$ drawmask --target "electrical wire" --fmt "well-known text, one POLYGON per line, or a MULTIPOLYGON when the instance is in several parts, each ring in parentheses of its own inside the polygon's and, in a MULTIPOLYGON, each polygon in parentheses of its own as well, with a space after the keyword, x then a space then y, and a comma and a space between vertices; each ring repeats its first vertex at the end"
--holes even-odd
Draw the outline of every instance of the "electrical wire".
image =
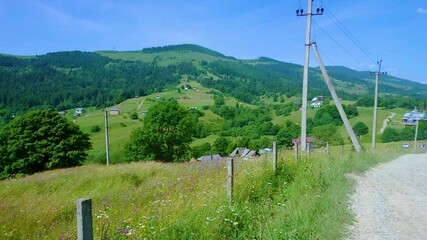
POLYGON ((314 22, 316 26, 327 36, 338 46, 351 57, 357 62, 360 64, 361 64, 361 61, 358 59, 352 54, 343 46, 336 40, 327 32, 314 20, 313 19, 313 24, 314 22))
POLYGON ((354 43, 357 48, 373 62, 376 63, 375 57, 369 52, 345 26, 339 20, 329 9, 325 4, 324 6, 325 8, 330 11, 325 11, 326 14, 329 19, 336 25, 337 25, 340 30, 354 43))

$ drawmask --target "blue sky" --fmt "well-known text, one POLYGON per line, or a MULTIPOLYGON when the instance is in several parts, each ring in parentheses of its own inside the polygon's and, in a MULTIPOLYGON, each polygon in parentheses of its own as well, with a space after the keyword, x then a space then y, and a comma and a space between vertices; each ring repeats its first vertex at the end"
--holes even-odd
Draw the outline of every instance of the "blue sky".
MULTIPOLYGON (((138 50, 147 47, 186 43, 194 43, 234 57, 245 59, 265 56, 287 62, 302 64, 304 60, 305 17, 295 17, 295 10, 300 7, 307 9, 307 0, 244 0, 123 0, 119 1, 105 0, 5 0, 0 2, 0 26, 3 32, 0 41, 0 53, 20 55, 34 55, 57 51, 72 50, 92 51, 101 50, 138 50)), ((376 70, 375 60, 383 59, 383 70, 392 75, 420 82, 427 82, 427 45, 427 0, 360 0, 356 1, 314 0, 314 7, 319 7, 322 3, 327 14, 314 17, 312 39, 317 42, 319 50, 326 65, 342 65, 358 70, 376 70), (358 41, 367 54, 359 48, 342 32, 333 19, 337 19, 358 41)), ((316 66, 315 59, 311 56, 311 66, 316 66)))

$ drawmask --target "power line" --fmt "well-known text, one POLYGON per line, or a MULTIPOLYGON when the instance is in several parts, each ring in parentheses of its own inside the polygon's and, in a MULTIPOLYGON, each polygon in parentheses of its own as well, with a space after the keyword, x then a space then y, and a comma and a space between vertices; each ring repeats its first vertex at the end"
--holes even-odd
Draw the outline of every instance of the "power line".
POLYGON ((360 61, 343 46, 336 40, 325 30, 315 21, 313 19, 313 21, 318 28, 327 36, 338 46, 345 52, 350 56, 357 62, 360 64, 361 64, 361 61, 360 61))
POLYGON ((369 52, 345 26, 339 20, 335 15, 333 15, 332 11, 329 10, 329 9, 325 4, 325 8, 330 11, 326 11, 325 12, 328 17, 333 23, 337 25, 340 30, 354 43, 356 47, 366 55, 372 62, 376 63, 375 57, 369 52))

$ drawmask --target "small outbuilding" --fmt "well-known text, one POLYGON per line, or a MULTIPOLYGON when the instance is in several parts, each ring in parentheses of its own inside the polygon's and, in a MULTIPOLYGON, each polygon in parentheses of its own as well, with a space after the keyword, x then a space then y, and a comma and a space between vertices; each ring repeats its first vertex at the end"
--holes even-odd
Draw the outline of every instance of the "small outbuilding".
POLYGON ((203 162, 207 162, 218 161, 223 160, 223 156, 222 158, 219 154, 211 154, 213 155, 202 156, 197 159, 199 161, 203 162))
POLYGON ((111 109, 110 110, 110 115, 119 115, 120 114, 120 110, 115 108, 111 109))
POLYGON ((230 157, 234 158, 251 159, 260 156, 257 151, 246 148, 236 148, 230 155, 230 157))

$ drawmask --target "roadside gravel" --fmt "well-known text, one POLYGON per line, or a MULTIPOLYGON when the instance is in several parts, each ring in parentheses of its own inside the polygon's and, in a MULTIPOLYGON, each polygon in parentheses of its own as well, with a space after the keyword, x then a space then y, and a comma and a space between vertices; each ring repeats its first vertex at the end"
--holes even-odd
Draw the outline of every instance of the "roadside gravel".
POLYGON ((427 154, 411 154, 400 157, 392 162, 379 165, 362 176, 351 174, 348 176, 356 181, 356 189, 351 198, 351 208, 355 216, 355 221, 353 225, 349 227, 350 235, 348 239, 368 239, 372 240, 377 239, 427 239, 427 154))

